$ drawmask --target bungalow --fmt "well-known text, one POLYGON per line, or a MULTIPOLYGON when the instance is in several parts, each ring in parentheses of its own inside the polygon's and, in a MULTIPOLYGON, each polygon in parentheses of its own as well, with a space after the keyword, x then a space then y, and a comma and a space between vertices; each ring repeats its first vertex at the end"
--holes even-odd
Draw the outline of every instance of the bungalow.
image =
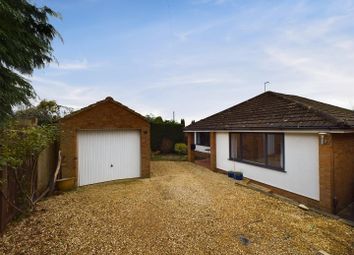
POLYGON ((188 156, 189 162, 201 157, 207 157, 211 170, 224 172, 229 171, 242 171, 245 177, 253 182, 271 189, 272 191, 317 208, 333 213, 337 213, 353 202, 354 190, 353 186, 354 178, 354 112, 349 110, 298 96, 282 94, 269 91, 187 126, 185 130, 188 136, 188 156))

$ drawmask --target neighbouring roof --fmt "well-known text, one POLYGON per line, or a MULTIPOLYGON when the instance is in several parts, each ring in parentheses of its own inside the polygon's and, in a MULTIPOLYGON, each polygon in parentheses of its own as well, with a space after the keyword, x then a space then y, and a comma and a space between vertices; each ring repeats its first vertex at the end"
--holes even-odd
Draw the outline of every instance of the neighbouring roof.
POLYGON ((148 121, 144 116, 140 114, 128 107, 124 105, 117 101, 116 101, 111 97, 109 96, 102 100, 95 103, 82 108, 67 115, 60 119, 59 121, 64 121, 67 119, 69 119, 83 112, 93 108, 101 104, 109 102, 113 103, 137 116, 137 117, 141 118, 147 122, 149 122, 148 121))
POLYGON ((268 91, 248 100, 192 124, 186 127, 184 131, 198 131, 221 130, 264 130, 303 129, 311 130, 336 129, 354 129, 354 111, 309 99, 293 95, 289 95, 268 91))

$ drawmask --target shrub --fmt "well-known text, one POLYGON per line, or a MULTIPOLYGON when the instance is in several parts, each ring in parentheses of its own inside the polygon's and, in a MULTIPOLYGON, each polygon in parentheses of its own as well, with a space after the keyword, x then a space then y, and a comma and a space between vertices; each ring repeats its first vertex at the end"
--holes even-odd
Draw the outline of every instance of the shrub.
POLYGON ((172 152, 173 150, 173 143, 170 139, 166 138, 163 138, 161 143, 160 148, 161 152, 165 154, 168 153, 172 152))
POLYGON ((176 153, 182 155, 186 155, 187 153, 187 145, 184 143, 176 143, 174 149, 176 153))
POLYGON ((167 152, 173 152, 173 145, 177 143, 183 143, 184 141, 183 125, 176 123, 163 122, 165 123, 151 123, 151 149, 152 151, 156 151, 158 150, 164 153, 164 149, 161 148, 162 144, 164 144, 163 140, 166 139, 170 140, 172 143, 170 149, 171 150, 167 152))
MULTIPOLYGON (((10 199, 3 193, 0 187, 0 193, 11 206, 19 212, 23 214, 34 210, 36 204, 42 196, 46 195, 48 191, 38 195, 36 180, 37 163, 40 153, 56 140, 58 133, 58 128, 54 125, 30 126, 22 126, 14 120, 6 122, 3 128, 0 128, 0 168, 5 167, 10 175, 14 177, 16 190, 18 191, 15 195, 16 201, 10 199)), ((6 183, 8 179, 1 176, 0 181, 0 186, 4 183, 6 183)))

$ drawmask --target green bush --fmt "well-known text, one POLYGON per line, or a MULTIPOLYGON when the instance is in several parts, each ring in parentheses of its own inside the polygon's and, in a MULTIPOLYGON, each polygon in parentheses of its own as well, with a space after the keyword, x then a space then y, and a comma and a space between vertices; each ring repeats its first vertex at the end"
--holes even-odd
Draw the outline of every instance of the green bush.
POLYGON ((186 155, 187 153, 187 145, 184 143, 176 143, 174 147, 175 152, 178 154, 182 155, 186 155))
POLYGON ((151 150, 154 151, 160 151, 163 153, 169 153, 173 152, 173 145, 177 143, 182 143, 186 140, 184 138, 183 127, 181 124, 164 122, 165 123, 151 123, 151 150), (167 140, 171 141, 171 145, 170 147, 167 141, 166 143, 167 140))
POLYGON ((170 153, 173 149, 173 142, 168 138, 163 138, 161 143, 160 148, 161 153, 165 154, 170 153))

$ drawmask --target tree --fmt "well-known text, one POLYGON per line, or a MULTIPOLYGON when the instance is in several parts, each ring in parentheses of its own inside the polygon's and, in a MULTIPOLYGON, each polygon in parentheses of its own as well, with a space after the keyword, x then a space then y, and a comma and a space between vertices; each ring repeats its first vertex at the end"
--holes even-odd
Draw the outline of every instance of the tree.
POLYGON ((147 120, 151 123, 163 123, 165 122, 161 116, 156 116, 153 114, 149 114, 145 116, 147 120))
POLYGON ((181 119, 181 124, 184 128, 185 126, 185 120, 183 119, 181 119))
POLYGON ((52 25, 48 21, 49 17, 60 17, 59 14, 46 6, 39 8, 25 0, 0 0, 0 124, 7 117, 13 114, 13 107, 20 104, 30 105, 30 99, 35 98, 36 94, 32 86, 29 82, 23 75, 31 75, 35 68, 43 68, 49 63, 55 60, 51 43, 53 39, 57 36, 61 39, 60 35, 52 25))
POLYGON ((73 110, 72 108, 60 105, 57 104, 55 100, 47 100, 43 99, 38 105, 34 107, 30 107, 26 109, 17 111, 15 115, 16 115, 17 118, 26 118, 24 119, 31 118, 36 118, 38 119, 38 123, 39 125, 55 123, 58 119, 72 112, 73 110))
MULTIPOLYGON (((3 194, 0 188, 0 192, 12 206, 20 212, 25 213, 34 209, 36 202, 41 198, 36 198, 35 194, 37 191, 35 185, 36 168, 39 155, 47 146, 56 140, 58 133, 57 127, 54 125, 30 126, 22 126, 14 120, 6 122, 5 128, 0 129, 0 168, 5 167, 9 170, 13 171, 17 185, 21 194, 21 203, 20 208, 13 205, 13 201, 9 201, 5 194, 3 194)), ((7 180, 0 178, 0 186, 7 180)))
MULTIPOLYGON (((21 195, 17 200, 22 202, 17 206, 4 195, 0 188, 0 193, 8 202, 12 206, 21 213, 26 213, 33 210, 37 202, 51 190, 50 185, 41 195, 35 186, 37 174, 36 169, 39 156, 41 152, 55 141, 59 134, 56 123, 58 119, 71 112, 71 108, 59 105, 53 100, 42 100, 37 106, 33 106, 15 113, 15 117, 7 119, 3 124, 3 128, 0 129, 0 169, 5 166, 8 171, 12 171, 21 195), (38 125, 32 125, 21 120, 23 119, 31 119, 38 118, 38 125)), ((7 180, 0 177, 0 185, 7 180)), ((60 159, 58 164, 60 165, 60 159)))

